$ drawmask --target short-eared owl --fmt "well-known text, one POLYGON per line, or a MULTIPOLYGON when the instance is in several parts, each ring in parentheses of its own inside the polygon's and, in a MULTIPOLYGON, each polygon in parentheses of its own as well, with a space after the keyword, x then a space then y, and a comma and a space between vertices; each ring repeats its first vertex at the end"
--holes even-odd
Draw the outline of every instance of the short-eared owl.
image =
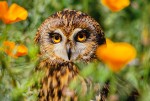
POLYGON ((63 10, 52 15, 43 22, 39 28, 36 35, 35 40, 39 44, 40 48, 40 63, 38 69, 40 70, 44 70, 45 74, 41 81, 41 88, 39 94, 39 101, 64 101, 69 100, 74 101, 78 100, 78 98, 75 89, 74 91, 70 90, 68 86, 71 81, 77 80, 81 81, 81 84, 83 91, 85 94, 88 88, 86 78, 83 78, 79 75, 80 69, 73 63, 78 62, 83 62, 88 63, 91 61, 96 60, 96 56, 95 54, 96 48, 100 45, 105 43, 104 33, 103 32, 99 24, 92 18, 86 14, 79 11, 71 10, 63 10))

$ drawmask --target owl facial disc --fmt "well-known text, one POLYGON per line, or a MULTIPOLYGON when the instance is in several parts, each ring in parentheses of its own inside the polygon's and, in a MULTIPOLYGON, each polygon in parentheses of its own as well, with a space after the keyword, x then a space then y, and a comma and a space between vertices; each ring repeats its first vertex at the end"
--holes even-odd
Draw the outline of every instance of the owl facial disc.
POLYGON ((86 14, 79 11, 71 10, 63 10, 52 15, 44 21, 38 29, 37 33, 36 34, 35 41, 39 43, 40 47, 41 58, 42 57, 48 59, 49 63, 52 64, 56 64, 70 62, 79 62, 77 61, 87 62, 92 60, 96 58, 95 52, 97 47, 100 45, 105 43, 105 39, 104 34, 98 22, 96 21, 91 17, 86 14))

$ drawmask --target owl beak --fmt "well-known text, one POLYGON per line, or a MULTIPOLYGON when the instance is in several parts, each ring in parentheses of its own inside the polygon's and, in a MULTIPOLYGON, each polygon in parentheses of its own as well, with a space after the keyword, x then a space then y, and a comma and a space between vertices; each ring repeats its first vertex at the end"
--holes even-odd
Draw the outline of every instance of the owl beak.
POLYGON ((66 48, 67 48, 67 53, 69 61, 71 58, 71 52, 72 54, 71 49, 71 48, 69 44, 68 44, 66 48))

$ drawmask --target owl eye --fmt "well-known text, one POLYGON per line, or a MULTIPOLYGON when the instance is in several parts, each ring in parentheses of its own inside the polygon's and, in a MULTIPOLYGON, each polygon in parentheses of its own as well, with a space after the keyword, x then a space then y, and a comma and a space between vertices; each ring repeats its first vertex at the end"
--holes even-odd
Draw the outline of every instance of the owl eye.
POLYGON ((50 33, 49 35, 52 43, 56 44, 57 43, 61 42, 62 38, 60 34, 56 33, 50 33))
POLYGON ((89 32, 88 34, 87 30, 82 30, 78 32, 75 37, 75 41, 80 42, 85 42, 88 37, 89 37, 89 32))

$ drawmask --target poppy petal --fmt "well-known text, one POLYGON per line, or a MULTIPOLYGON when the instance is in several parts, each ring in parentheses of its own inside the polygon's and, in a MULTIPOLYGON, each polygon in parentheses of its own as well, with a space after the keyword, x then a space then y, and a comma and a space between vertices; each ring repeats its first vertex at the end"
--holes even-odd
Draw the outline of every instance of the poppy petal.
POLYGON ((115 12, 119 11, 128 6, 129 6, 130 2, 130 0, 101 0, 102 4, 106 6, 111 10, 115 12))
POLYGON ((27 55, 28 51, 27 47, 23 45, 19 45, 17 48, 17 51, 15 55, 18 57, 21 56, 27 55))
POLYGON ((3 43, 4 51, 7 55, 12 56, 14 56, 14 52, 13 52, 15 48, 15 43, 13 42, 8 41, 4 41, 3 43))
POLYGON ((16 22, 23 20, 25 20, 27 18, 28 14, 28 12, 22 7, 14 3, 14 4, 11 5, 8 11, 5 15, 3 19, 3 22, 7 24, 13 23, 16 22))
POLYGON ((8 5, 6 1, 0 1, 0 18, 1 18, 7 13, 8 9, 8 5))

